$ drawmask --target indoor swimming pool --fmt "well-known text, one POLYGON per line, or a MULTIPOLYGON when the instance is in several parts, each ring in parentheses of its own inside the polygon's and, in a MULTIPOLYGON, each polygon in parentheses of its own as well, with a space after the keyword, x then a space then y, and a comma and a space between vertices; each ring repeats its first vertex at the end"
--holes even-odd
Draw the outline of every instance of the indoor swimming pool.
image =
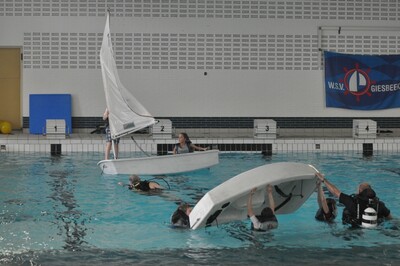
POLYGON ((0 264, 15 265, 83 265, 106 264, 111 265, 146 264, 176 265, 183 264, 224 265, 253 265, 257 263, 264 265, 305 265, 309 264, 342 265, 372 264, 377 265, 394 265, 400 262, 400 211, 400 153, 384 153, 366 157, 359 153, 283 153, 267 156, 251 153, 221 153, 219 165, 195 172, 157 177, 143 176, 142 179, 152 179, 167 188, 163 192, 150 194, 131 191, 117 183, 129 181, 127 175, 108 176, 102 174, 96 163, 103 158, 103 153, 74 153, 54 157, 48 154, 12 153, 2 152, 0 158, 0 264), (350 229, 341 224, 341 213, 344 207, 339 205, 339 214, 334 224, 330 225, 316 221, 314 216, 318 206, 315 192, 299 210, 292 214, 278 215, 279 228, 263 234, 250 231, 250 220, 196 230, 173 229, 169 225, 169 218, 179 203, 183 201, 194 204, 209 190, 237 174, 261 165, 282 161, 302 162, 313 165, 327 176, 329 180, 347 194, 355 193, 359 182, 370 182, 381 200, 385 202, 395 219, 384 223, 374 230, 360 229, 350 229))

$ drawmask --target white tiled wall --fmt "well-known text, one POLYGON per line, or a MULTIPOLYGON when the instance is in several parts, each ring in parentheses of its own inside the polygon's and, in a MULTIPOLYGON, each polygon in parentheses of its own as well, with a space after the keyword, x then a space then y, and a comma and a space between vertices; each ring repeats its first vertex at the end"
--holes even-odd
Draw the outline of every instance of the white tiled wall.
MULTIPOLYGON (((275 152, 325 152, 348 151, 363 151, 363 143, 373 143, 373 151, 385 151, 396 152, 400 151, 400 138, 355 139, 351 138, 331 138, 327 139, 321 138, 304 138, 282 139, 265 139, 243 138, 193 138, 192 143, 203 143, 211 145, 226 144, 272 144, 272 150, 275 152)), ((71 137, 64 140, 48 140, 44 137, 40 136, 31 136, 27 134, 25 138, 20 137, 0 135, 1 152, 51 152, 51 144, 62 144, 62 153, 79 152, 103 152, 105 147, 105 141, 100 137, 91 138, 77 136, 71 137)), ((157 144, 172 144, 177 141, 174 139, 160 139, 154 140, 150 138, 135 139, 139 147, 130 139, 122 139, 119 146, 121 152, 140 152, 141 149, 152 154, 157 152, 157 144)))

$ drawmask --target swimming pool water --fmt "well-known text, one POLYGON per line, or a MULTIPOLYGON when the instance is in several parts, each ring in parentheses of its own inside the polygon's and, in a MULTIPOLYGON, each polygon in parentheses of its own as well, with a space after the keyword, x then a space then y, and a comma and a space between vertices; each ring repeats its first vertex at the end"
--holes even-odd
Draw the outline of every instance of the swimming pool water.
MULTIPOLYGON (((400 154, 376 154, 370 158, 358 153, 298 153, 276 154, 266 157, 259 154, 220 154, 220 164, 212 168, 189 173, 165 176, 154 180, 169 189, 161 193, 152 194, 132 192, 116 183, 127 182, 128 175, 108 176, 102 174, 96 163, 104 156, 99 153, 76 153, 70 155, 52 156, 46 154, 0 153, 0 263, 6 264, 81 265, 105 263, 110 264, 201 264, 246 265, 255 263, 298 264, 339 264, 369 263, 373 261, 379 264, 394 265, 400 263, 399 198, 400 169, 398 165, 400 154), (292 161, 312 164, 321 171, 345 193, 354 193, 359 183, 365 181, 370 182, 380 198, 390 209, 395 219, 374 230, 351 230, 341 224, 340 218, 343 207, 339 205, 339 215, 335 224, 329 225, 315 221, 314 216, 318 206, 315 192, 298 211, 292 214, 278 216, 279 228, 265 234, 255 233, 250 230, 250 221, 243 221, 194 231, 173 229, 169 225, 170 216, 181 200, 194 204, 209 190, 239 173, 261 165, 281 161, 292 161)), ((141 177, 146 180, 155 177, 141 177)))

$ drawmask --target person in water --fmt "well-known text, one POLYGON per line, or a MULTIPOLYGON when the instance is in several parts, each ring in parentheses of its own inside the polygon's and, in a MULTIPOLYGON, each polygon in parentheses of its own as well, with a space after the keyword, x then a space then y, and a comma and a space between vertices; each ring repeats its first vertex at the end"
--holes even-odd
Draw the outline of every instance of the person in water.
POLYGON ((252 200, 257 188, 253 188, 250 192, 249 197, 247 202, 248 214, 251 220, 252 224, 252 229, 258 231, 266 231, 272 229, 278 228, 278 221, 275 215, 275 204, 274 199, 272 193, 272 187, 273 186, 269 185, 266 187, 268 196, 269 203, 269 207, 263 208, 260 215, 255 215, 252 206, 252 200))
POLYGON ((186 228, 190 228, 190 223, 189 216, 192 210, 192 207, 187 203, 181 203, 171 217, 171 224, 176 227, 186 228))
POLYGON ((368 183, 361 183, 358 187, 358 194, 348 195, 343 193, 334 185, 327 180, 323 174, 317 173, 316 175, 320 180, 335 197, 339 198, 339 202, 345 206, 343 213, 342 220, 343 224, 348 224, 354 227, 362 227, 369 228, 374 227, 385 219, 388 220, 392 219, 390 211, 383 202, 378 199, 375 192, 368 183))
MULTIPOLYGON (((147 191, 152 191, 165 189, 161 185, 156 182, 146 180, 142 181, 139 176, 135 175, 131 175, 129 178, 129 184, 126 185, 130 190, 147 191)), ((119 182, 119 184, 124 186, 123 182, 119 182)))
POLYGON ((318 178, 317 183, 317 193, 318 193, 317 197, 319 208, 316 213, 315 218, 316 220, 325 222, 329 223, 333 222, 337 215, 337 211, 336 202, 334 199, 330 198, 325 198, 324 191, 323 191, 321 182, 318 178))
POLYGON ((179 154, 192 152, 195 150, 205 151, 209 149, 207 147, 205 148, 198 146, 194 145, 190 140, 187 134, 183 132, 179 134, 178 139, 178 143, 174 145, 173 154, 179 154))

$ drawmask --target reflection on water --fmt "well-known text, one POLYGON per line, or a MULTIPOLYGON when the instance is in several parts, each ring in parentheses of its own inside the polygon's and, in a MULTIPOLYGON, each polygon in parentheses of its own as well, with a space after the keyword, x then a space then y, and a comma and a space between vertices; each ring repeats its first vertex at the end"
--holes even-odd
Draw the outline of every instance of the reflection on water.
POLYGON ((67 171, 52 171, 48 174, 52 179, 48 183, 53 192, 48 197, 54 201, 53 205, 55 221, 60 231, 59 235, 65 235, 65 242, 64 248, 68 250, 75 251, 80 250, 82 244, 87 243, 83 240, 86 234, 85 219, 81 219, 82 214, 78 207, 74 194, 74 183, 70 179, 67 171))
MULTIPOLYGON (((70 156, 51 157, 47 155, 1 154, 0 169, 0 264, 23 265, 85 265, 106 264, 110 265, 141 264, 173 265, 190 264, 244 265, 255 264, 290 265, 315 264, 338 265, 371 264, 394 265, 400 261, 399 198, 400 183, 397 166, 400 156, 396 154, 373 156, 366 159, 360 154, 310 154, 295 153, 267 156, 256 154, 221 154, 220 164, 210 169, 184 174, 166 176, 154 180, 170 188, 163 192, 150 194, 134 192, 116 183, 128 181, 128 176, 102 176, 96 164, 103 154, 74 154, 70 156), (367 180, 375 187, 378 195, 391 210, 395 219, 385 223, 376 230, 349 229, 341 224, 340 217, 332 225, 316 222, 314 216, 317 209, 316 195, 312 195, 297 213, 278 216, 279 228, 266 233, 250 231, 250 220, 242 221, 194 231, 172 229, 169 225, 170 216, 180 202, 185 201, 193 205, 209 190, 233 176, 260 165, 279 161, 294 161, 312 164, 323 172, 346 193, 354 193, 358 183, 367 180)), ((325 190, 326 197, 333 196, 325 190)), ((150 180, 154 177, 142 177, 150 180)), ((343 206, 338 206, 341 213, 343 206)))

